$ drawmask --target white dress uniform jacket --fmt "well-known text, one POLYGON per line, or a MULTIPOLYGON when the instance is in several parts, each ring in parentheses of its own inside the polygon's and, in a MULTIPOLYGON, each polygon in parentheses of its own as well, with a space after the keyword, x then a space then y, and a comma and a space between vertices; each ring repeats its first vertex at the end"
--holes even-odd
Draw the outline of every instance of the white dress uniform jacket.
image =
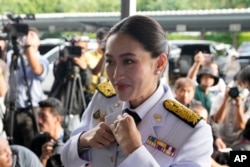
POLYGON ((80 158, 77 149, 78 140, 81 133, 95 127, 99 122, 104 120, 107 124, 111 124, 126 108, 129 108, 129 103, 118 99, 111 85, 107 83, 99 84, 99 90, 94 96, 91 102, 83 115, 80 127, 73 131, 70 138, 65 145, 61 155, 61 159, 65 167, 80 167, 87 163, 91 163, 91 167, 128 167, 132 166, 139 167, 199 167, 211 167, 211 155, 213 150, 212 143, 213 141, 212 136, 211 127, 194 112, 186 108, 182 105, 174 100, 170 88, 164 84, 160 83, 157 89, 152 96, 148 98, 145 102, 134 110, 138 113, 142 120, 137 126, 137 127, 141 134, 143 145, 134 151, 133 153, 126 157, 116 142, 103 149, 89 148, 80 158))

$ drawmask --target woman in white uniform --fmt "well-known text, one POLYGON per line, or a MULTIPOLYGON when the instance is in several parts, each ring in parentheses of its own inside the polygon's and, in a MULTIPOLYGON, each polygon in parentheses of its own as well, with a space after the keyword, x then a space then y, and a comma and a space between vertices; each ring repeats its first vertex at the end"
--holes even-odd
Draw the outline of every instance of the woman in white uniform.
POLYGON ((166 167, 170 166, 175 167, 194 167, 198 166, 207 167, 211 166, 212 142, 212 135, 210 126, 203 121, 197 114, 175 101, 169 86, 160 81, 160 77, 168 62, 167 56, 168 52, 168 45, 165 38, 165 34, 159 23, 148 17, 136 15, 128 17, 115 25, 110 31, 107 37, 106 42, 105 56, 106 60, 106 71, 111 83, 102 83, 97 87, 97 91, 88 107, 83 114, 80 127, 73 131, 71 137, 65 145, 61 157, 63 163, 65 167, 73 167, 84 166, 89 163, 91 167, 127 167, 131 166, 142 167, 166 167))

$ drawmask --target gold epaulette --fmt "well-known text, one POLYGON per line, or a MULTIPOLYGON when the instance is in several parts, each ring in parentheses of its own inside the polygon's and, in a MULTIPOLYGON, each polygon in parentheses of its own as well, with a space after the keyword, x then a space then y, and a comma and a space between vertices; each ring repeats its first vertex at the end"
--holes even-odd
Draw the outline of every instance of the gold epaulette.
POLYGON ((169 111, 192 127, 195 127, 198 122, 203 118, 198 115, 198 114, 193 111, 189 109, 183 105, 174 100, 169 100, 171 99, 164 101, 164 107, 169 111))
POLYGON ((106 97, 110 98, 116 95, 115 89, 113 87, 109 82, 104 82, 97 85, 97 90, 101 93, 106 97))

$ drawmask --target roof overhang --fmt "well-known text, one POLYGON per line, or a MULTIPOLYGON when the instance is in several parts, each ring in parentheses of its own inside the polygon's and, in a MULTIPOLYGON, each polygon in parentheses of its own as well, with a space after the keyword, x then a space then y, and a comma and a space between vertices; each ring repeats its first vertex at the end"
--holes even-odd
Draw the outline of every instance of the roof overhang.
MULTIPOLYGON (((235 9, 213 10, 199 10, 177 11, 161 11, 139 12, 135 13, 137 14, 149 16, 153 18, 159 22, 165 30, 170 32, 183 31, 211 31, 226 32, 230 31, 234 32, 241 31, 250 31, 250 8, 246 9, 235 9)), ((61 13, 39 14, 35 14, 36 20, 24 20, 22 21, 30 26, 36 27, 41 31, 95 31, 99 27, 112 27, 116 23, 120 21, 120 12, 102 12, 98 13, 61 13)), ((7 18, 3 17, 6 22, 7 18)), ((21 17, 25 17, 22 14, 21 17)))

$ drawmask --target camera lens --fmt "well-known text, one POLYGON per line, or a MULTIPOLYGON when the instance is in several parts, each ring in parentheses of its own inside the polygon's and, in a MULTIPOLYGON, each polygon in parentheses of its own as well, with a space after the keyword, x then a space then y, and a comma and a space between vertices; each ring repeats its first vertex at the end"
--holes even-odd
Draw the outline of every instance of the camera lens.
POLYGON ((229 92, 229 96, 235 99, 235 98, 239 96, 239 91, 237 87, 233 87, 231 88, 230 88, 229 92))

